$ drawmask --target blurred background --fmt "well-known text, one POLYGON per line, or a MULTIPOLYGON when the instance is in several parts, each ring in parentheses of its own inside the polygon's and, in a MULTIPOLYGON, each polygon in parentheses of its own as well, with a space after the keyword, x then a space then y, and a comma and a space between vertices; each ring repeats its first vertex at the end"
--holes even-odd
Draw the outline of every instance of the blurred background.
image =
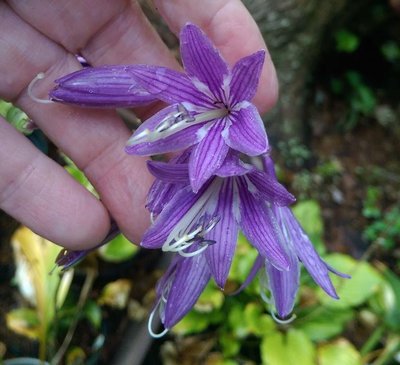
MULTIPOLYGON (((301 275, 301 286, 294 311, 296 319, 288 325, 276 323, 270 316, 270 307, 260 299, 258 279, 237 296, 228 296, 244 282, 256 254, 241 236, 226 290, 222 292, 211 283, 200 298, 193 311, 162 339, 152 340, 147 333, 147 319, 155 298, 154 286, 167 264, 159 252, 141 251, 120 235, 63 275, 52 268, 60 248, 27 230, 0 210, 0 364, 36 364, 40 362, 9 362, 8 358, 27 357, 44 359, 54 364, 110 364, 114 365, 173 364, 358 365, 394 365, 400 363, 400 24, 400 0, 245 0, 262 31, 277 69, 280 82, 280 99, 278 105, 264 117, 280 179, 299 199, 293 210, 324 259, 335 268, 352 276, 351 280, 333 278, 341 300, 334 301, 318 289, 306 272, 301 275)), ((24 133, 40 148, 64 166, 74 177, 95 194, 94 190, 83 174, 37 130, 33 131, 28 116, 10 104, 0 100, 0 113, 24 133)), ((167 44, 178 54, 177 41, 158 17, 150 2, 143 1, 142 6, 167 44)))

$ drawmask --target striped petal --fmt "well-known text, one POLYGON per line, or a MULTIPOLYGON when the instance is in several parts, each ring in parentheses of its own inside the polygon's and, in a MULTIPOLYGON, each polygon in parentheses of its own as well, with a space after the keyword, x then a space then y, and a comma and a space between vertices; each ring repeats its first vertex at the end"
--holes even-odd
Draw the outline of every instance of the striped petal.
POLYGON ((207 107, 213 107, 213 100, 207 95, 195 88, 189 77, 183 73, 163 67, 146 65, 135 65, 130 71, 132 75, 140 86, 155 97, 170 104, 175 103, 188 102, 195 105, 207 107))
POLYGON ((262 50, 241 59, 234 65, 232 72, 232 78, 230 84, 230 103, 233 105, 244 100, 250 101, 254 96, 256 92, 261 72, 265 57, 265 51, 262 50))
POLYGON ((229 75, 228 66, 218 51, 200 28, 192 24, 186 24, 180 35, 180 48, 183 64, 186 72, 197 87, 201 90, 205 87, 210 91, 214 98, 220 101, 226 100, 223 87, 224 79, 229 75))
POLYGON ((266 209, 263 202, 256 199, 254 197, 247 189, 247 185, 241 178, 237 178, 240 201, 240 212, 241 210, 240 226, 244 234, 251 243, 259 252, 263 256, 273 265, 280 270, 288 270, 290 266, 289 259, 279 243, 279 238, 278 233, 274 225, 269 213, 266 209))
POLYGON ((195 124, 186 123, 179 129, 173 129, 173 117, 183 112, 181 104, 173 104, 163 109, 144 122, 134 133, 128 141, 125 149, 127 153, 139 155, 153 155, 182 150, 198 142, 200 138, 197 132, 202 129, 205 123, 195 124), (163 124, 169 123, 168 128, 163 130, 163 124))
POLYGON ((262 120, 255 106, 244 101, 243 107, 232 111, 229 117, 231 124, 228 129, 224 132, 223 136, 227 145, 233 149, 241 152, 250 156, 255 156, 263 154, 267 151, 269 146, 267 137, 262 120))
POLYGON ((189 173, 190 181, 193 191, 197 192, 206 181, 221 167, 228 152, 229 148, 226 144, 221 136, 221 134, 225 127, 224 121, 216 121, 211 126, 207 134, 193 150, 189 162, 189 173))
POLYGON ((60 78, 55 81, 57 85, 49 94, 50 99, 54 101, 88 107, 105 107, 109 108, 142 106, 158 99, 141 87, 133 76, 129 71, 133 66, 115 65, 117 66, 88 67, 72 73, 60 78))
POLYGON ((216 243, 209 246, 205 252, 205 255, 213 277, 214 277, 216 283, 220 288, 224 287, 231 265, 235 250, 238 234, 238 226, 233 213, 233 179, 225 179, 218 196, 218 202, 216 210, 216 214, 220 219, 216 226, 206 235, 206 239, 215 241, 216 243))
POLYGON ((288 192, 284 186, 279 183, 276 179, 261 171, 254 169, 246 176, 256 188, 255 194, 259 197, 267 201, 281 206, 285 206, 293 204, 296 200, 294 196, 288 192))
POLYGON ((181 260, 177 265, 175 273, 175 276, 168 294, 167 299, 164 316, 164 326, 168 329, 172 327, 181 320, 194 305, 207 284, 211 277, 211 274, 204 255, 200 254, 191 258, 181 260))

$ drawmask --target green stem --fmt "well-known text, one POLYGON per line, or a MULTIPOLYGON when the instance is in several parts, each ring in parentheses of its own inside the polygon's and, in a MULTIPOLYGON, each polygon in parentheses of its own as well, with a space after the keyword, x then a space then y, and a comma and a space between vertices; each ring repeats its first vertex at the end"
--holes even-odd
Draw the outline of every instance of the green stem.
POLYGON ((51 365, 58 365, 61 361, 72 339, 78 323, 82 309, 88 297, 90 291, 92 287, 97 274, 96 270, 92 269, 87 269, 87 273, 84 284, 82 288, 78 302, 76 308, 76 313, 74 318, 69 328, 67 333, 61 346, 51 361, 51 365))
POLYGON ((388 338, 384 349, 381 353, 379 357, 371 364, 374 365, 385 365, 387 362, 392 360, 394 355, 398 350, 400 347, 400 336, 397 336, 393 335, 388 338))
POLYGON ((385 326, 384 325, 380 325, 374 330, 362 347, 360 351, 361 355, 364 356, 374 349, 378 343, 380 341, 385 330, 385 326))

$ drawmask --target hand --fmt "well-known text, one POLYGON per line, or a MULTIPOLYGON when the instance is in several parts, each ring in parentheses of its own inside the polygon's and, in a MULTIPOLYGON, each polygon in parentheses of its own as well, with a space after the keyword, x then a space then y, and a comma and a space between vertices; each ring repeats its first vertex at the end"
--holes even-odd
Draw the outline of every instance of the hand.
MULTIPOLYGON (((96 199, 68 175, 63 168, 43 154, 4 120, 0 119, 0 207, 39 234, 70 249, 90 248, 100 242, 109 231, 111 214, 122 231, 133 242, 139 243, 142 234, 149 224, 149 217, 145 209, 145 198, 152 179, 145 166, 145 159, 125 154, 124 146, 131 133, 113 111, 85 109, 56 104, 42 105, 32 100, 27 94, 27 85, 40 72, 45 72, 45 79, 35 85, 35 95, 45 99, 54 79, 81 68, 73 55, 79 52, 93 65, 145 63, 180 68, 152 27, 136 2, 127 0, 100 0, 52 2, 41 0, 22 1, 11 0, 0 3, 0 97, 13 102, 24 110, 54 143, 82 169, 100 194, 101 201, 96 199)), ((254 21, 241 2, 237 0, 154 0, 154 4, 172 31, 177 35, 182 26, 189 21, 201 27, 220 50, 227 61, 232 64, 238 59, 266 47, 254 21)), ((262 113, 275 104, 278 89, 274 66, 267 55, 258 92, 254 101, 262 113)))

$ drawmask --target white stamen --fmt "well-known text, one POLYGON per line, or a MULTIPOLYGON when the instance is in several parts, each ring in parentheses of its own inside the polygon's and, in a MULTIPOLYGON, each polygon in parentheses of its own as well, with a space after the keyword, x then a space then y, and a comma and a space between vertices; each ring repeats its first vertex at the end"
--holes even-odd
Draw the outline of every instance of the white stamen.
POLYGON ((181 250, 180 252, 179 250, 179 254, 184 257, 192 257, 197 255, 204 251, 208 246, 208 244, 205 245, 201 247, 197 250, 196 251, 187 253, 181 250))
POLYGON ((40 74, 39 72, 33 80, 32 80, 28 86, 27 91, 28 96, 37 103, 48 104, 54 103, 54 102, 48 99, 41 99, 37 97, 34 95, 32 90, 34 86, 37 82, 38 80, 42 80, 45 76, 45 75, 42 71, 40 74))
POLYGON ((166 328, 161 332, 159 333, 155 333, 153 330, 152 326, 154 318, 155 313, 158 309, 159 304, 156 304, 158 305, 154 308, 149 317, 148 324, 148 331, 151 337, 156 338, 156 339, 159 338, 163 337, 169 330, 170 329, 166 328))
POLYGON ((287 319, 284 319, 278 318, 274 311, 272 311, 271 314, 272 318, 278 323, 283 324, 288 324, 292 322, 296 317, 296 315, 294 314, 290 315, 292 316, 287 319))
POLYGON ((225 108, 205 111, 194 116, 190 115, 188 110, 184 106, 180 104, 177 112, 174 112, 166 116, 153 131, 146 129, 138 134, 134 135, 128 140, 127 145, 132 146, 139 143, 147 142, 151 142, 168 137, 177 132, 185 129, 190 126, 226 116, 229 112, 225 108))

